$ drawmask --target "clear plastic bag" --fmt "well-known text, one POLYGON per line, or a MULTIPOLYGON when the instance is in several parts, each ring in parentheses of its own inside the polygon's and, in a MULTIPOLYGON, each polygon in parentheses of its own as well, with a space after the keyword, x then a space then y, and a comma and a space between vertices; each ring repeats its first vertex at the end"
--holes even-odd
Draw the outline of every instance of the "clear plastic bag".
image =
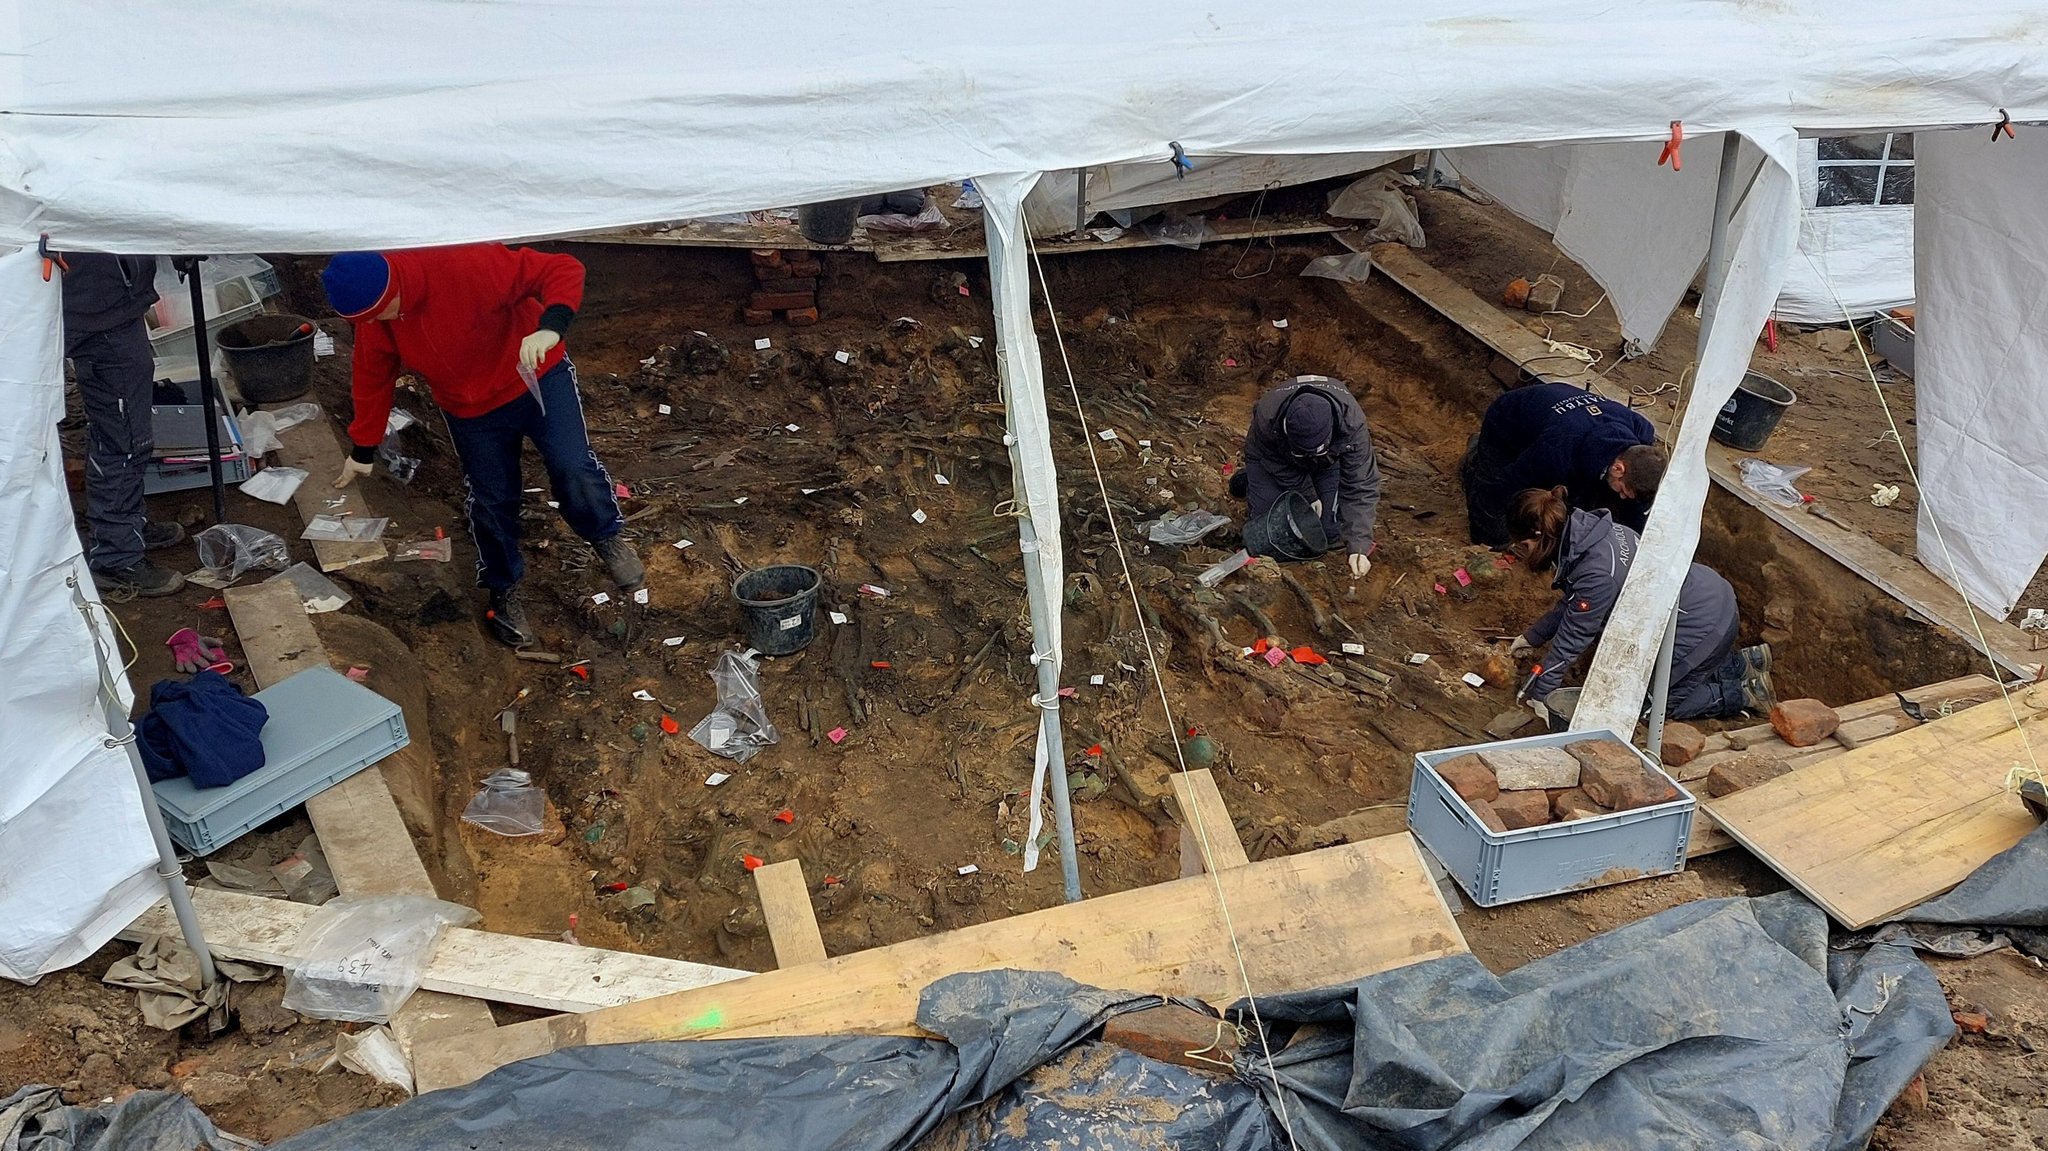
POLYGON ((1202 217, 1168 213, 1158 218, 1147 221, 1142 225, 1142 230, 1150 237, 1162 243, 1186 249, 1199 249, 1202 243, 1212 235, 1202 217))
POLYGON ((351 595, 310 564, 300 562, 290 566, 282 573, 263 582, 285 581, 292 584, 309 614, 320 614, 337 610, 351 601, 351 595))
POLYGON ((363 899, 337 899, 316 910, 294 944, 302 958, 286 968, 287 982, 282 1003, 287 1009, 317 1018, 373 1023, 385 1023, 419 986, 426 961, 445 927, 471 924, 480 918, 475 910, 423 896, 380 896, 363 899))
POLYGON ((1426 239, 1412 200, 1399 190, 1408 181, 1384 169, 1367 174, 1332 195, 1326 211, 1330 216, 1347 219, 1365 219, 1374 225, 1362 238, 1367 243, 1398 241, 1416 249, 1426 246, 1426 239))
POLYGON ((414 541, 402 545, 396 554, 395 559, 405 561, 418 561, 449 562, 452 557, 452 542, 446 538, 414 541))
POLYGON ((300 486, 308 477, 308 473, 303 469, 282 466, 269 466, 251 476, 240 485, 240 490, 246 495, 281 506, 289 502, 300 486))
POLYGON ((365 517, 323 515, 314 516, 308 523, 300 539, 312 541, 341 542, 368 542, 380 539, 388 523, 388 517, 365 517))
POLYGON ((728 652, 720 655, 709 673, 717 689, 718 703, 689 733, 691 739, 715 754, 739 762, 746 762, 765 747, 779 742, 779 732, 767 717, 759 688, 758 663, 744 653, 728 652))
POLYGON ((1304 277, 1324 278, 1346 283, 1365 283, 1369 278, 1373 267, 1370 257, 1363 253, 1341 253, 1319 257, 1308 262, 1299 274, 1304 277))
POLYGON ((1144 525, 1148 539, 1152 542, 1169 545, 1184 545, 1193 543, 1217 528, 1226 525, 1231 521, 1226 517, 1200 508, 1178 514, 1170 512, 1144 525))
POLYGON ((530 774, 520 769, 506 768, 494 772, 483 780, 481 788, 464 809, 461 819, 498 834, 510 837, 537 835, 543 831, 545 815, 545 796, 541 789, 531 786, 530 774))
POLYGON ((281 571, 290 564, 288 545, 281 537, 253 526, 234 524, 218 524, 199 533, 195 540, 202 569, 217 579, 233 581, 251 569, 260 567, 281 571))
POLYGON ((1793 484, 1794 480, 1809 471, 1810 467, 1784 467, 1753 458, 1744 458, 1738 463, 1743 484, 1773 502, 1783 506, 1796 507, 1804 505, 1805 497, 1793 484))

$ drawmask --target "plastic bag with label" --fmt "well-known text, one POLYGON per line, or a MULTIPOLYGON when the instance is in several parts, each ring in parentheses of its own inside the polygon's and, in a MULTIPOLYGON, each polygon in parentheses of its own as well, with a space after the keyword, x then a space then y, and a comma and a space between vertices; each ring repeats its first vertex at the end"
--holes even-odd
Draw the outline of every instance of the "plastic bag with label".
POLYGON ((363 899, 336 899, 317 910, 302 930, 294 947, 302 958, 286 968, 287 982, 282 1005, 291 1011, 318 1018, 373 1023, 386 1023, 419 985, 429 955, 445 927, 471 924, 480 918, 475 910, 423 896, 380 896, 363 899))
POLYGON ((544 828, 545 796, 541 789, 531 786, 530 774, 520 769, 505 768, 494 772, 483 780, 481 788, 462 812, 462 820, 501 835, 514 837, 540 834, 544 828))
POLYGON ((1426 238, 1412 200, 1399 189, 1410 182, 1404 178, 1383 169, 1365 175, 1331 196, 1327 209, 1328 215, 1345 219, 1365 219, 1374 225, 1362 238, 1366 243, 1397 242, 1416 248, 1426 247, 1426 238))
POLYGON ((195 539, 201 567, 215 578, 231 582, 253 568, 262 567, 281 571, 289 565, 289 549, 285 541, 275 534, 249 525, 233 524, 218 524, 199 533, 195 539))
POLYGON ((1744 458, 1738 463, 1743 484, 1773 502, 1783 506, 1798 507, 1805 503, 1805 496, 1793 485, 1793 481, 1811 469, 1805 466, 1787 467, 1773 464, 1754 458, 1744 458))
POLYGON ((779 730, 768 720, 759 687, 759 664, 748 655, 736 651, 720 654, 709 674, 717 688, 718 704, 689 733, 691 739, 716 755, 745 763, 765 747, 779 742, 779 730))
POLYGON ((1169 545, 1185 545, 1195 542, 1214 530, 1231 522, 1226 517, 1200 508, 1179 514, 1169 512, 1144 525, 1147 537, 1151 542, 1169 545))

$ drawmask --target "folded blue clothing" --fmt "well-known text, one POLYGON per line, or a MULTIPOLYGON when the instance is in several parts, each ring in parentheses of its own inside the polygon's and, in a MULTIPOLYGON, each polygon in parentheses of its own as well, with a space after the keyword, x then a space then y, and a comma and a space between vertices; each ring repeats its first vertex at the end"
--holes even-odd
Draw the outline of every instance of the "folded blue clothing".
POLYGON ((265 707, 220 674, 211 670, 198 672, 188 680, 160 680, 151 689, 151 709, 136 723, 137 745, 152 783, 187 775, 195 788, 224 787, 264 767, 265 754, 259 737, 268 717, 265 707))

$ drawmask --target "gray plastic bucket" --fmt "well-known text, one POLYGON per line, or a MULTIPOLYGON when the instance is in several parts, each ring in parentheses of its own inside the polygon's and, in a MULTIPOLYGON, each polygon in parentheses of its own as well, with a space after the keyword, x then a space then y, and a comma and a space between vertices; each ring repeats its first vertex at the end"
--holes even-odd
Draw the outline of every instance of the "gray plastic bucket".
POLYGON ((1569 729, 1582 689, 1578 687, 1566 687, 1554 690, 1543 702, 1549 714, 1548 726, 1551 732, 1565 732, 1569 729))
POLYGON ((734 581, 733 596, 742 609, 748 646, 767 656, 790 655, 805 648, 815 636, 815 612, 821 581, 819 573, 806 565, 782 564, 750 570, 734 581))
POLYGON ((1760 449, 1775 430, 1787 410, 1796 400, 1796 393, 1781 382, 1757 372, 1748 372, 1737 390, 1717 415, 1711 432, 1714 439, 1737 450, 1748 451, 1760 449))
POLYGON ((1321 520, 1308 500, 1298 492, 1288 490, 1275 502, 1262 517, 1248 522, 1243 531, 1244 549, 1253 555, 1271 557, 1284 561, 1313 559, 1329 550, 1329 542, 1321 520))

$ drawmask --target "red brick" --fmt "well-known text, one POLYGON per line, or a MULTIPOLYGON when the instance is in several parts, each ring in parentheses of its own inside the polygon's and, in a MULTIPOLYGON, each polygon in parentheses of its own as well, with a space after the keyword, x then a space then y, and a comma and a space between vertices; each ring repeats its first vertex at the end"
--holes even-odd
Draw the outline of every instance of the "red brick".
POLYGON ((788 310, 785 317, 790 326, 807 326, 817 323, 820 318, 819 309, 814 307, 788 310))
POLYGON ((1168 1004, 1116 1016, 1104 1025, 1102 1040, 1155 1060, 1227 1075, 1239 1045, 1238 1032, 1234 1026, 1179 1004, 1168 1004))
POLYGON ((1677 789, 1653 773, 1630 748, 1611 740, 1587 739, 1566 746, 1581 764, 1580 786, 1594 802, 1614 810, 1628 810, 1667 801, 1677 797, 1677 789))
POLYGON ((1506 827, 1510 830, 1543 825, 1551 821, 1550 803, 1547 794, 1540 790, 1502 792, 1499 798, 1491 802, 1490 806, 1506 827))
POLYGON ((1721 797, 1762 783, 1790 772, 1791 768, 1779 759, 1758 753, 1750 753, 1717 763, 1707 774, 1702 787, 1709 797, 1721 797))
POLYGON ((1609 810, 1596 802, 1581 788, 1565 789, 1551 799, 1552 813, 1557 821, 1564 822, 1576 819, 1608 814, 1609 810))
POLYGON ((749 326, 760 326, 772 323, 776 317, 772 310, 762 310, 749 308, 742 311, 742 322, 749 326))
POLYGON ((815 278, 821 276, 823 271, 823 264, 814 254, 806 257, 797 258, 793 257, 785 260, 786 275, 796 277, 815 278))
POLYGON ((785 262, 783 253, 778 250, 768 249, 750 250, 749 256, 755 267, 782 267, 785 262))
POLYGON ((797 309, 814 307, 816 303, 815 292, 753 292, 749 305, 750 309, 776 311, 788 309, 797 309))
POLYGON ((1468 801, 1490 802, 1500 794, 1495 775, 1476 754, 1468 753, 1436 765, 1435 771, 1451 788, 1468 801))
POLYGON ((1952 1012, 1952 1019, 1962 1033, 1980 1035, 1988 1031, 1989 1018, 1987 1014, 1972 1012, 1952 1012))
POLYGON ((1661 761, 1668 766, 1679 766, 1690 762, 1701 754, 1705 747, 1706 735, 1688 723, 1674 721, 1667 723, 1664 729, 1660 754, 1661 761))
POLYGON ((1468 801, 1469 805, 1484 826, 1495 832, 1504 833, 1510 829, 1493 807, 1489 801, 1468 801))
POLYGON ((786 293, 797 292, 814 294, 817 287, 817 279, 808 277, 778 277, 761 279, 757 284, 757 291, 767 293, 786 293))
POLYGON ((1839 725, 1839 717, 1833 709, 1816 699, 1795 699, 1778 702, 1770 712, 1770 724, 1785 742, 1796 747, 1812 746, 1833 735, 1839 725))

